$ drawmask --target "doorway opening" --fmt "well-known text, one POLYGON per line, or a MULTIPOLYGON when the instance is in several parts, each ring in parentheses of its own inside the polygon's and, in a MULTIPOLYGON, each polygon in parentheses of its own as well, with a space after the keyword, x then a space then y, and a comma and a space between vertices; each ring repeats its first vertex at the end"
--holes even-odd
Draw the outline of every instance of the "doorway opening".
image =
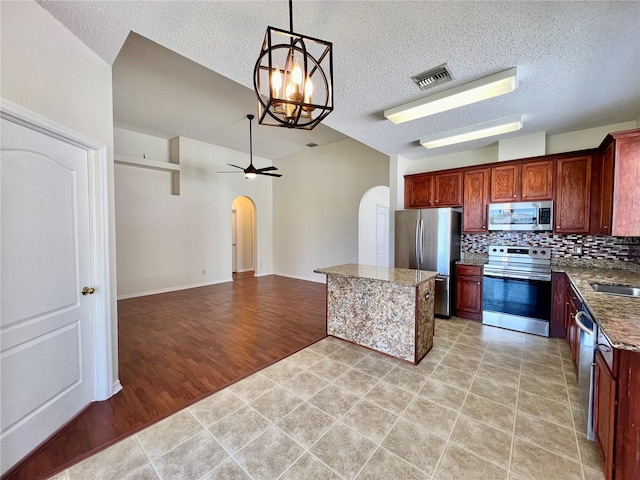
POLYGON ((366 191, 361 200, 359 210, 359 256, 358 260, 360 264, 382 267, 390 267, 389 248, 390 244, 389 239, 390 225, 389 220, 390 188, 386 186, 376 186, 366 191))
POLYGON ((239 196, 233 201, 231 214, 232 240, 232 278, 235 280, 255 276, 256 254, 256 210, 254 202, 248 197, 244 196, 239 196))

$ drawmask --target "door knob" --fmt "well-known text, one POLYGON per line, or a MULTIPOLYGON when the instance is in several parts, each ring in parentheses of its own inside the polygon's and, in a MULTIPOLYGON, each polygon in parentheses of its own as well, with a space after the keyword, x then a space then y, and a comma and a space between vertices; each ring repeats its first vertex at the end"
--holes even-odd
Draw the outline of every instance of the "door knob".
POLYGON ((95 289, 96 288, 84 286, 86 287, 83 287, 82 292, 81 290, 82 295, 90 295, 95 293, 95 289))

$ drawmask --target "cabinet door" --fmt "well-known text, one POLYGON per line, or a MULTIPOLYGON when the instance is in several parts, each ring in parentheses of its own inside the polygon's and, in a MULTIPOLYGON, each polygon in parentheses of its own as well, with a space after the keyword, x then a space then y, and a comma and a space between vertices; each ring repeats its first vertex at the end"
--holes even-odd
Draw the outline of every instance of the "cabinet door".
POLYGON ((517 201, 520 194, 520 164, 516 165, 508 165, 491 168, 491 183, 490 196, 491 202, 506 202, 517 201))
POLYGON ((457 206, 462 206, 462 172, 454 172, 456 173, 444 174, 438 174, 434 175, 435 190, 434 199, 434 206, 440 207, 457 206))
POLYGON ((628 134, 616 136, 614 155, 613 207, 611 235, 618 236, 640 236, 640 191, 638 187, 638 178, 640 178, 640 130, 634 130, 628 134))
POLYGON ((487 232, 487 209, 489 188, 490 168, 468 171, 464 172, 463 203, 463 225, 462 230, 465 232, 487 232))
POLYGON ((422 208, 432 206, 432 201, 433 175, 420 175, 420 176, 405 177, 405 208, 422 208))
POLYGON ((481 320, 482 316, 482 284, 480 276, 462 276, 458 275, 456 279, 456 315, 460 317, 476 320, 481 320))
POLYGON ((595 368, 594 405, 594 430, 595 442, 601 458, 604 476, 608 480, 613 479, 613 465, 615 422, 616 388, 616 382, 601 353, 596 351, 595 368))
POLYGON ((584 156, 574 158, 558 159, 556 166, 555 195, 555 233, 589 233, 591 177, 591 156, 584 156))
POLYGON ((596 234, 611 235, 613 200, 613 187, 614 165, 614 159, 615 143, 611 142, 605 151, 599 168, 599 172, 598 184, 599 182, 598 210, 597 223, 594 230, 596 234))
POLYGON ((568 281, 566 274, 561 272, 552 272, 552 305, 550 327, 550 337, 557 337, 566 338, 565 311, 565 297, 566 285, 568 281))
POLYGON ((552 199, 553 193, 552 185, 553 183, 553 169, 554 163, 550 160, 539 161, 524 163, 521 166, 521 201, 528 201, 548 200, 552 199))

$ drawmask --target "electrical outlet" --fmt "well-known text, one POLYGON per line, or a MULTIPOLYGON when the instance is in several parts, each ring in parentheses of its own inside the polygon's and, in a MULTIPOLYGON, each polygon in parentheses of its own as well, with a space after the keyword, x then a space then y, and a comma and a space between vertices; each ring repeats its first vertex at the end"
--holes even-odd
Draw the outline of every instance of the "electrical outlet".
POLYGON ((206 269, 203 269, 202 272, 203 275, 206 275, 206 269))
POLYGON ((574 248, 574 253, 577 255, 582 255, 583 253, 583 247, 580 245, 576 245, 574 248))

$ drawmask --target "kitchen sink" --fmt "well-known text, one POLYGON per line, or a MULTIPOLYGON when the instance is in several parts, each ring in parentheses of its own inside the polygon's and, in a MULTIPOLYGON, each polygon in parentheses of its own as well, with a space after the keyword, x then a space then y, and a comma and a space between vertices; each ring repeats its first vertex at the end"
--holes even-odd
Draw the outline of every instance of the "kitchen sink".
POLYGON ((635 297, 640 297, 640 287, 610 284, 596 283, 590 283, 590 284, 594 291, 607 294, 616 295, 628 296, 635 297))

